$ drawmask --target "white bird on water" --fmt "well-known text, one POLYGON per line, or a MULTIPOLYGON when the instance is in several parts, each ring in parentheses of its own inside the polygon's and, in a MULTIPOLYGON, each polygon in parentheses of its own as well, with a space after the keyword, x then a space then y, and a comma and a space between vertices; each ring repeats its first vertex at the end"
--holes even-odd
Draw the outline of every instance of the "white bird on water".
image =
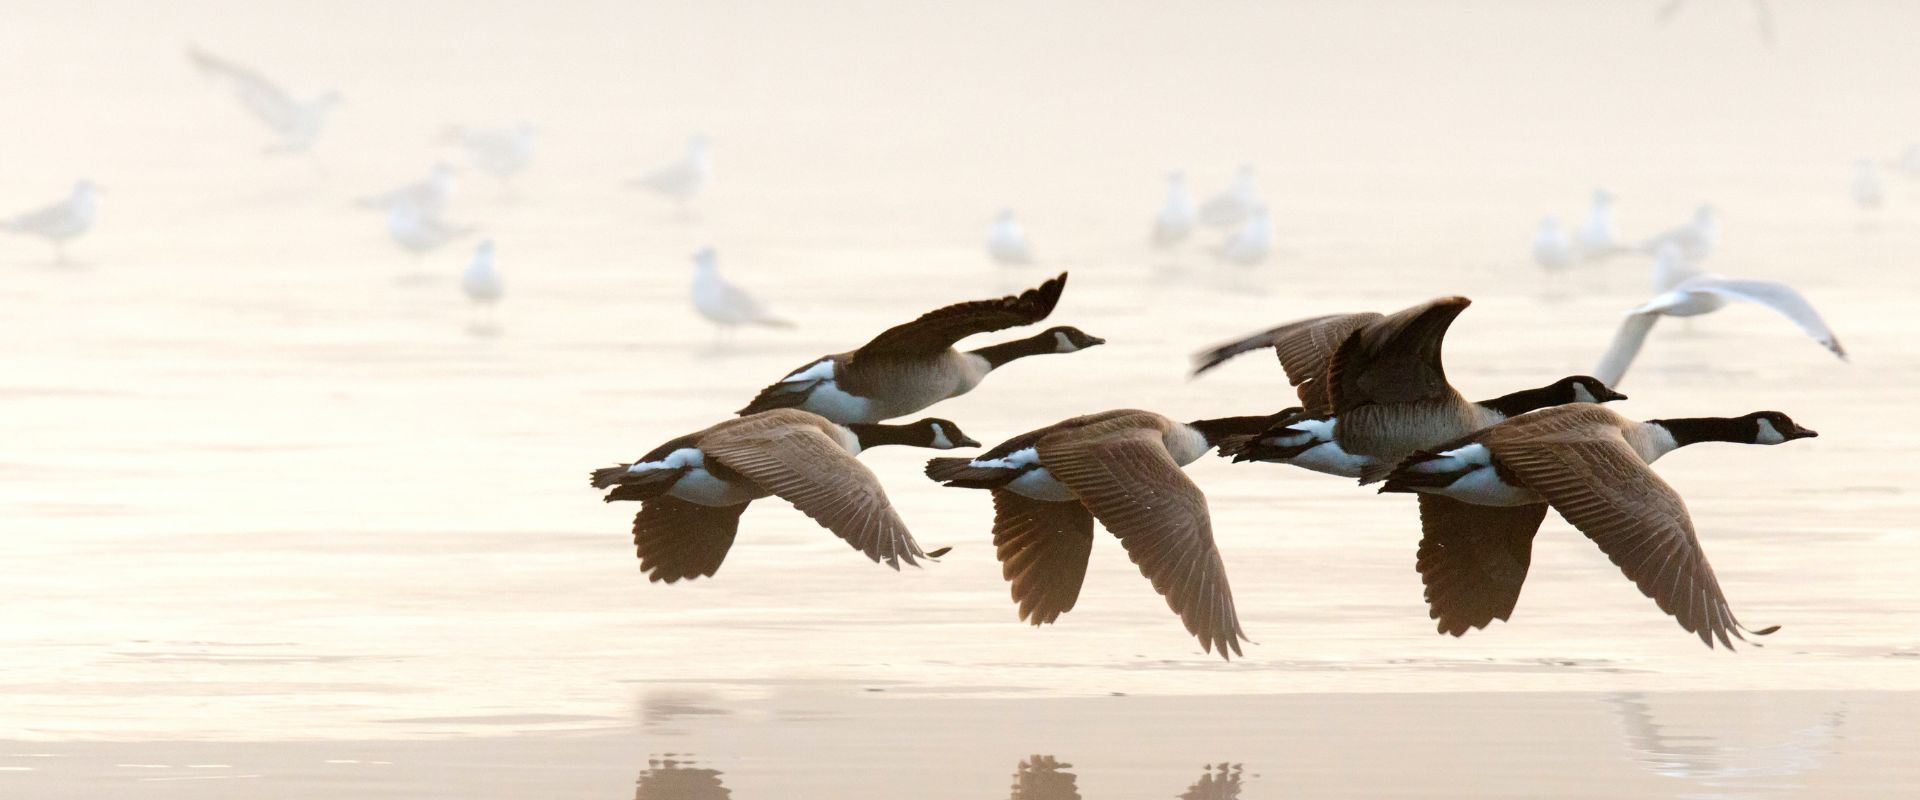
POLYGON ((1899 158, 1892 161, 1891 165, 1898 172, 1910 179, 1920 178, 1920 143, 1908 145, 1899 158))
POLYGON ((1155 219, 1152 242, 1157 247, 1168 247, 1185 240, 1195 229, 1198 219, 1198 209, 1186 185, 1183 173, 1176 171, 1169 174, 1166 199, 1155 219))
POLYGON ((698 313, 716 326, 716 345, 723 334, 729 334, 739 326, 750 325, 779 328, 791 328, 794 324, 772 314, 763 303, 746 291, 730 282, 719 273, 715 251, 711 246, 700 250, 693 257, 695 267, 691 293, 692 302, 698 313))
POLYGON ((1201 222, 1211 227, 1230 228, 1244 223, 1256 205, 1261 203, 1253 168, 1249 165, 1243 165, 1238 169, 1233 184, 1226 190, 1210 198, 1201 206, 1199 214, 1201 222))
POLYGON ((1255 266, 1266 262, 1273 250, 1273 230, 1271 218, 1265 205, 1257 204, 1250 211, 1248 217, 1242 224, 1220 247, 1217 254, 1222 261, 1241 266, 1255 266))
POLYGON ((280 137, 280 142, 265 149, 266 153, 304 153, 311 148, 324 128, 328 115, 341 99, 337 92, 327 91, 309 101, 298 100, 288 92, 251 69, 192 47, 188 53, 189 58, 204 74, 227 83, 245 108, 280 137))
POLYGON ((1574 259, 1574 251, 1572 238, 1557 216, 1547 216, 1540 221, 1535 230, 1532 246, 1532 255, 1537 265, 1550 270, 1559 270, 1570 266, 1574 259))
POLYGON ((414 255, 416 259, 474 232, 471 226, 454 225, 409 203, 397 203, 389 211, 386 218, 387 231, 394 242, 414 255))
POLYGON ((374 209, 389 210, 402 203, 408 204, 430 216, 438 216, 445 213, 457 184, 455 169, 445 162, 434 162, 424 178, 376 195, 369 196, 358 201, 361 206, 374 209))
POLYGON ((711 177, 712 163, 709 140, 703 135, 696 134, 688 140, 683 155, 678 161, 659 168, 641 177, 629 181, 629 185, 651 190, 677 202, 683 206, 703 192, 711 177))
POLYGON ((1664 245, 1674 245, 1685 259, 1695 261, 1704 259, 1710 255, 1718 237, 1718 227, 1714 208, 1709 205, 1700 205, 1690 222, 1652 237, 1641 243, 1637 249, 1643 253, 1658 253, 1664 245))
POLYGON ((455 126, 448 131, 444 139, 461 147, 466 153, 469 163, 476 169, 494 176, 505 183, 530 166, 537 150, 538 131, 535 126, 523 122, 512 126, 499 128, 470 128, 455 126))
POLYGON ((477 246, 474 257, 463 274, 461 285, 463 292, 473 304, 484 309, 485 321, 476 325, 477 330, 491 330, 493 310, 504 294, 504 283, 495 263, 495 248, 493 240, 489 238, 481 241, 477 246))
POLYGON ((1002 209, 996 216, 990 228, 987 241, 987 253, 998 263, 1004 266, 1014 266, 1032 264, 1033 258, 1026 234, 1010 209, 1002 209))
POLYGON ((1577 242, 1583 260, 1603 258, 1616 254, 1619 250, 1617 233, 1615 228, 1613 206, 1614 196, 1604 188, 1594 190, 1588 213, 1578 232, 1577 242))
MULTIPOLYGON (((1655 284, 1678 278, 1677 283, 1644 304, 1629 311, 1608 351, 1592 375, 1610 387, 1617 387, 1657 321, 1663 316, 1690 317, 1711 313, 1723 307, 1732 299, 1761 304, 1787 317, 1807 334, 1844 361, 1846 352, 1831 329, 1807 300, 1790 286, 1779 282, 1731 278, 1701 271, 1689 272, 1676 266, 1684 262, 1668 261, 1664 272, 1656 266, 1655 284)), ((1678 258, 1677 247, 1666 245, 1661 255, 1678 258)))
POLYGON ((1871 159, 1863 157, 1856 160, 1851 188, 1852 197, 1856 204, 1864 209, 1876 209, 1882 206, 1884 199, 1884 188, 1877 169, 1871 159))
POLYGON ((75 184, 67 197, 55 203, 5 219, 0 221, 0 230, 40 237, 49 240, 55 250, 55 264, 66 264, 65 242, 88 232, 96 220, 99 208, 99 189, 89 180, 80 180, 75 184))

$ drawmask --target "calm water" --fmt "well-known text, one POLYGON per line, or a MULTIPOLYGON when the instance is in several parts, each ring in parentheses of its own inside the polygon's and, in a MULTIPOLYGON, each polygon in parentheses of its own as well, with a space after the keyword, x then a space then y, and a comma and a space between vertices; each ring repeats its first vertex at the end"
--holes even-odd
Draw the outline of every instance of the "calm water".
POLYGON ((108 188, 101 229, 72 248, 82 266, 53 269, 35 242, 0 237, 0 587, 0 788, 8 796, 357 796, 964 797, 1196 797, 1319 795, 1883 796, 1907 782, 1920 669, 1915 425, 1920 186, 1888 174, 1889 206, 1864 215, 1845 196, 1855 155, 1893 156, 1920 128, 1910 90, 1916 8, 1876 2, 1780 9, 1780 47, 1760 45, 1746 4, 1690 3, 1669 29, 1610 3, 1212 10, 987 7, 965 13, 875 5, 815 11, 680 6, 468 11, 463 5, 293 5, 277 14, 238 3, 1 6, 0 62, 21 81, 0 112, 1 208, 31 207, 84 173, 108 188), (1263 356, 1188 382, 1186 355, 1218 340, 1306 314, 1398 307, 1449 292, 1476 299, 1448 339, 1449 376, 1470 396, 1490 396, 1592 368, 1623 310, 1646 299, 1645 262, 1630 258, 1545 277, 1525 257, 1533 222, 1550 211, 1574 220, 1594 183, 1614 190, 1629 237, 1679 224, 1705 199, 1725 217, 1712 270, 1790 281, 1813 298, 1856 358, 1843 365, 1767 311, 1743 307, 1657 332, 1623 387, 1638 418, 1782 409, 1823 436, 1770 450, 1703 445, 1663 460, 1743 621, 1785 627, 1761 648, 1711 653, 1665 618, 1571 527, 1548 521, 1516 619, 1459 640, 1433 635, 1412 565, 1418 526, 1411 504, 1308 473, 1206 459, 1189 470, 1207 492, 1243 622, 1258 645, 1230 664, 1205 656, 1103 533, 1077 610, 1045 631, 1018 624, 990 551, 988 498, 925 482, 920 451, 867 455, 922 544, 956 548, 942 563, 897 575, 868 563, 788 506, 757 502, 721 575, 673 588, 640 579, 626 535, 632 509, 602 505, 584 475, 724 416, 786 370, 939 305, 1026 287, 1063 268, 1074 276, 1054 320, 1109 339, 1105 348, 1017 364, 937 411, 987 443, 1080 412, 1134 405, 1185 418, 1267 412, 1289 403, 1280 372, 1263 356), (469 173, 450 213, 496 237, 509 292, 493 330, 478 330, 455 285, 464 247, 427 257, 425 282, 352 199, 423 172, 441 125, 527 118, 546 136, 536 167, 510 188, 469 173), (1163 255, 1143 246, 1164 169, 1183 165, 1204 195, 1246 160, 1258 166, 1285 252, 1263 269, 1217 269, 1201 246, 1163 255), (180 56, 188 40, 258 65, 305 93, 338 87, 349 97, 314 161, 254 158, 264 137, 180 56), (723 349, 686 305, 687 254, 711 242, 727 271, 802 325, 791 333, 745 331, 723 349), (687 218, 618 182, 670 157, 694 129, 716 139, 716 191, 687 218), (1019 209, 1043 264, 1025 273, 995 272, 979 246, 999 206, 1019 209))

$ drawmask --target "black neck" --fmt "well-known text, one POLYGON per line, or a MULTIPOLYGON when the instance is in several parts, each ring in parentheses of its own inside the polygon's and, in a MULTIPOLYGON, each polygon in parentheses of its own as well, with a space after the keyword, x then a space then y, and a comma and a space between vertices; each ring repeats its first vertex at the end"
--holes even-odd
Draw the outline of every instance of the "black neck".
POLYGON ((1032 337, 1016 340, 971 351, 971 354, 980 356, 988 362, 991 368, 997 368, 1014 360, 1028 356, 1053 353, 1057 350, 1056 334, 1049 332, 1044 332, 1032 337))
POLYGON ((858 438, 862 450, 884 445, 897 445, 924 446, 928 443, 926 429, 917 425, 897 425, 873 423, 853 423, 845 425, 858 438))
POLYGON ((1572 402, 1575 398, 1569 386, 1561 383, 1557 383, 1542 387, 1514 392, 1491 400, 1483 401, 1477 404, 1510 418, 1531 411, 1572 402))
POLYGON ((1679 446, 1709 441, 1718 441, 1740 443, 1751 443, 1756 439, 1757 429, 1753 421, 1745 418, 1701 417, 1658 420, 1649 420, 1648 423, 1661 425, 1671 433, 1679 446))
POLYGON ((1263 432, 1281 415, 1247 416, 1197 420, 1188 423, 1188 425, 1198 431, 1210 445, 1216 444, 1228 436, 1241 435, 1255 435, 1263 432))

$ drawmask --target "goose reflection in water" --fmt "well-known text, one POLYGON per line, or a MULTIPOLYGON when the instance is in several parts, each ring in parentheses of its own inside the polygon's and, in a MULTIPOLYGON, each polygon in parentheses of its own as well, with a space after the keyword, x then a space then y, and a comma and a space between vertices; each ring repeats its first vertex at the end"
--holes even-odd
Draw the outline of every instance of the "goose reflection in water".
MULTIPOLYGON (((1076 774, 1067 771, 1073 765, 1059 761, 1052 756, 1034 755, 1018 763, 1009 800, 1081 800, 1076 784, 1076 774)), ((1199 778, 1177 797, 1181 800, 1239 800, 1241 787, 1242 766, 1236 762, 1205 766, 1199 778)))
MULTIPOLYGON (((1723 744, 1718 736, 1698 733, 1698 725, 1662 725, 1642 692, 1610 695, 1607 700, 1621 720, 1625 740, 1638 763, 1661 775, 1685 779, 1713 789, 1738 789, 1743 793, 1766 789, 1788 792, 1802 788, 1799 782, 1778 780, 1817 769, 1826 757, 1835 753, 1844 739, 1839 732, 1847 717, 1844 705, 1836 704, 1810 724, 1794 729, 1784 738, 1765 745, 1723 744), (1673 727, 1694 729, 1685 733, 1672 732, 1673 727)), ((1695 796, 1717 797, 1722 795, 1715 793, 1695 796)))
POLYGON ((722 782, 718 771, 695 766, 693 762, 680 760, 670 756, 660 759, 650 759, 648 768, 639 773, 633 800, 728 800, 732 795, 722 782))

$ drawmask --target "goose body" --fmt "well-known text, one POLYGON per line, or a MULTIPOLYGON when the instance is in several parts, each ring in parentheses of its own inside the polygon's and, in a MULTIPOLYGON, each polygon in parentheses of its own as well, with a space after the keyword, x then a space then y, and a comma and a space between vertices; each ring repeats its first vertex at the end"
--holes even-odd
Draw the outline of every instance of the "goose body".
POLYGON ((916 320, 891 328, 856 350, 822 356, 793 371, 755 397, 740 413, 749 414, 777 408, 801 408, 841 423, 874 422, 914 413, 937 402, 972 391, 992 370, 1025 356, 1075 352, 1105 342, 1071 327, 1053 327, 1034 336, 968 352, 954 350, 954 344, 971 335, 1036 323, 1051 314, 1065 286, 1065 273, 1031 290, 1002 298, 956 304, 929 312, 916 320))
POLYGON ((1410 453, 1539 408, 1574 402, 1603 402, 1624 398, 1600 381, 1586 376, 1571 376, 1549 385, 1475 403, 1468 401, 1447 382, 1441 354, 1444 337, 1454 318, 1472 302, 1465 297, 1444 297, 1388 315, 1369 313, 1331 315, 1292 322, 1215 347, 1195 356, 1196 376, 1244 352, 1274 348, 1302 406, 1282 413, 1271 427, 1252 435, 1231 437, 1219 443, 1221 455, 1235 460, 1286 463, 1321 472, 1371 481, 1410 453))
POLYGON ((1258 430, 1271 422, 1271 417, 1241 417, 1180 423, 1151 412, 1123 409, 1073 418, 1016 437, 974 458, 934 458, 926 466, 927 477, 951 487, 990 489, 995 505, 994 542, 1021 619, 1037 626, 1052 622, 1075 605, 1084 579, 1096 519, 1120 540, 1132 560, 1207 651, 1225 658, 1241 653, 1240 642, 1246 638, 1237 619, 1223 561, 1214 542, 1205 495, 1181 471, 1224 437, 1258 430))
POLYGON ((745 325, 782 328, 793 327, 792 323, 775 315, 758 299, 720 274, 715 251, 710 246, 694 254, 695 273, 691 289, 692 303, 699 314, 723 331, 745 325))
POLYGON ((995 262, 1004 266, 1018 266, 1032 264, 1033 258, 1026 234, 1011 210, 1003 209, 997 215, 989 230, 987 241, 987 252, 995 262))
POLYGON ((1817 436, 1779 412, 1765 411, 1741 416, 1632 421, 1597 405, 1574 404, 1545 409, 1486 428, 1467 437, 1410 456, 1395 467, 1380 491, 1418 493, 1424 533, 1417 564, 1426 584, 1430 613, 1441 631, 1457 636, 1511 615, 1526 574, 1532 540, 1549 505, 1593 540, 1647 596, 1710 646, 1757 632, 1740 625, 1728 606, 1702 550, 1683 499, 1650 469, 1650 464, 1679 447, 1706 441, 1770 445, 1817 436))
POLYGON ((0 221, 0 230, 44 238, 54 246, 57 261, 65 262, 65 243, 90 231, 98 216, 99 206, 99 189, 89 181, 83 180, 76 183, 66 198, 55 203, 5 219, 0 221))
POLYGON ((712 164, 709 140, 704 135, 694 135, 687 143, 682 158, 674 163, 664 166, 630 182, 634 186, 650 190, 670 199, 683 204, 693 199, 703 192, 711 177, 712 164))
POLYGON ((266 151, 270 153, 300 153, 308 151, 317 140, 331 111, 341 100, 337 93, 329 91, 309 101, 303 101, 250 68, 212 55, 197 48, 189 48, 189 60, 204 74, 226 83, 249 113, 272 130, 280 140, 266 151))
MULTIPOLYGON (((1732 278, 1690 269, 1656 267, 1656 284, 1672 281, 1671 287, 1640 306, 1629 311, 1607 352, 1603 356, 1593 374, 1609 385, 1618 384, 1640 351, 1651 331, 1662 316, 1691 317, 1715 312, 1734 300, 1751 302, 1773 309, 1789 319, 1805 333, 1840 358, 1846 360, 1846 352, 1834 333, 1810 302, 1795 289, 1779 282, 1732 278)), ((1663 251, 1664 257, 1673 251, 1663 251)))
POLYGON ((1151 241, 1157 247, 1168 247, 1183 241, 1191 235, 1198 222, 1198 210, 1186 184, 1183 173, 1175 171, 1169 175, 1166 199, 1156 217, 1151 241))
POLYGON ((782 409, 729 420, 666 442, 635 461, 593 471, 590 485, 608 491, 605 501, 642 501, 632 532, 643 572, 653 581, 671 582, 714 575, 732 544, 740 515, 751 501, 770 496, 780 496, 876 562, 898 569, 901 563, 912 565, 929 554, 918 546, 889 502, 876 476, 854 458, 865 449, 890 443, 941 449, 979 446, 950 421, 930 418, 906 425, 839 425, 805 411, 782 409))

